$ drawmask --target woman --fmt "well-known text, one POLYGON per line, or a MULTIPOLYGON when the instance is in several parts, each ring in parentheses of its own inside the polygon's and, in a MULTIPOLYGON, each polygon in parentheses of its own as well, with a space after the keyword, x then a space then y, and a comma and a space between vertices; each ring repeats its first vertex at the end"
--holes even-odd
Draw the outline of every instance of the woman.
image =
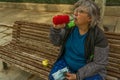
POLYGON ((61 46, 60 54, 53 67, 51 70, 49 77, 49 80, 65 80, 63 79, 72 80, 105 80, 106 74, 106 67, 108 59, 108 55, 109 51, 108 43, 103 31, 99 28, 98 24, 100 19, 100 11, 96 4, 93 1, 89 0, 79 0, 75 5, 74 15, 75 17, 74 21, 76 25, 75 26, 71 28, 67 28, 67 25, 65 24, 53 25, 50 30, 50 38, 53 44, 57 46, 61 46))

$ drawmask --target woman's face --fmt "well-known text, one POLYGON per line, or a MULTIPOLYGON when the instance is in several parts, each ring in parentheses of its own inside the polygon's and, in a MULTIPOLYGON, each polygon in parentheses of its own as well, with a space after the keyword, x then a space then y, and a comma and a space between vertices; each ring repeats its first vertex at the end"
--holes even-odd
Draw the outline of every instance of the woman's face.
POLYGON ((75 20, 74 20, 76 25, 80 26, 85 25, 89 25, 89 24, 91 20, 90 15, 89 17, 88 10, 86 8, 82 7, 79 7, 74 10, 74 14, 75 20))

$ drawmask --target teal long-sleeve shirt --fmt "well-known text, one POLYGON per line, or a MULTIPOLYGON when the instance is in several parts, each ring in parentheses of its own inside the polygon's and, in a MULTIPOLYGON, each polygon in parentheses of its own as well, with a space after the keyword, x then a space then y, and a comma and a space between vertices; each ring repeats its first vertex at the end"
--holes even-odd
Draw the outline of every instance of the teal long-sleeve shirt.
POLYGON ((74 29, 68 38, 68 39, 65 45, 65 51, 64 58, 66 62, 68 65, 68 66, 72 71, 73 72, 77 72, 77 70, 84 66, 86 64, 85 53, 84 46, 85 40, 87 33, 83 35, 80 35, 78 27, 75 27, 74 29))

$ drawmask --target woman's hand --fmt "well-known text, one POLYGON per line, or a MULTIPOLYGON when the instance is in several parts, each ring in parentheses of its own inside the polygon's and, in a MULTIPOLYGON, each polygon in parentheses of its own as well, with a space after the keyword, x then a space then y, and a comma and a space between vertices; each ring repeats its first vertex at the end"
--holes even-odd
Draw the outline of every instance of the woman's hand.
POLYGON ((64 23, 65 24, 61 24, 57 25, 53 24, 53 28, 57 29, 61 29, 65 27, 66 24, 64 23))
POLYGON ((76 80, 76 74, 68 73, 66 73, 66 79, 71 80, 76 80))

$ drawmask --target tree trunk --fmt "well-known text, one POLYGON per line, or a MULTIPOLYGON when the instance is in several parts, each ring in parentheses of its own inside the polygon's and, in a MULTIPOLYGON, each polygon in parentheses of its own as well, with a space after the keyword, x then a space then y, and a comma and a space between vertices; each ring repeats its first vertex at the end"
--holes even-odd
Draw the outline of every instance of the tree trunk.
POLYGON ((100 10, 100 12, 101 16, 100 14, 101 20, 99 25, 100 27, 101 28, 103 29, 103 20, 105 8, 106 2, 106 0, 95 0, 95 3, 99 6, 100 10))

